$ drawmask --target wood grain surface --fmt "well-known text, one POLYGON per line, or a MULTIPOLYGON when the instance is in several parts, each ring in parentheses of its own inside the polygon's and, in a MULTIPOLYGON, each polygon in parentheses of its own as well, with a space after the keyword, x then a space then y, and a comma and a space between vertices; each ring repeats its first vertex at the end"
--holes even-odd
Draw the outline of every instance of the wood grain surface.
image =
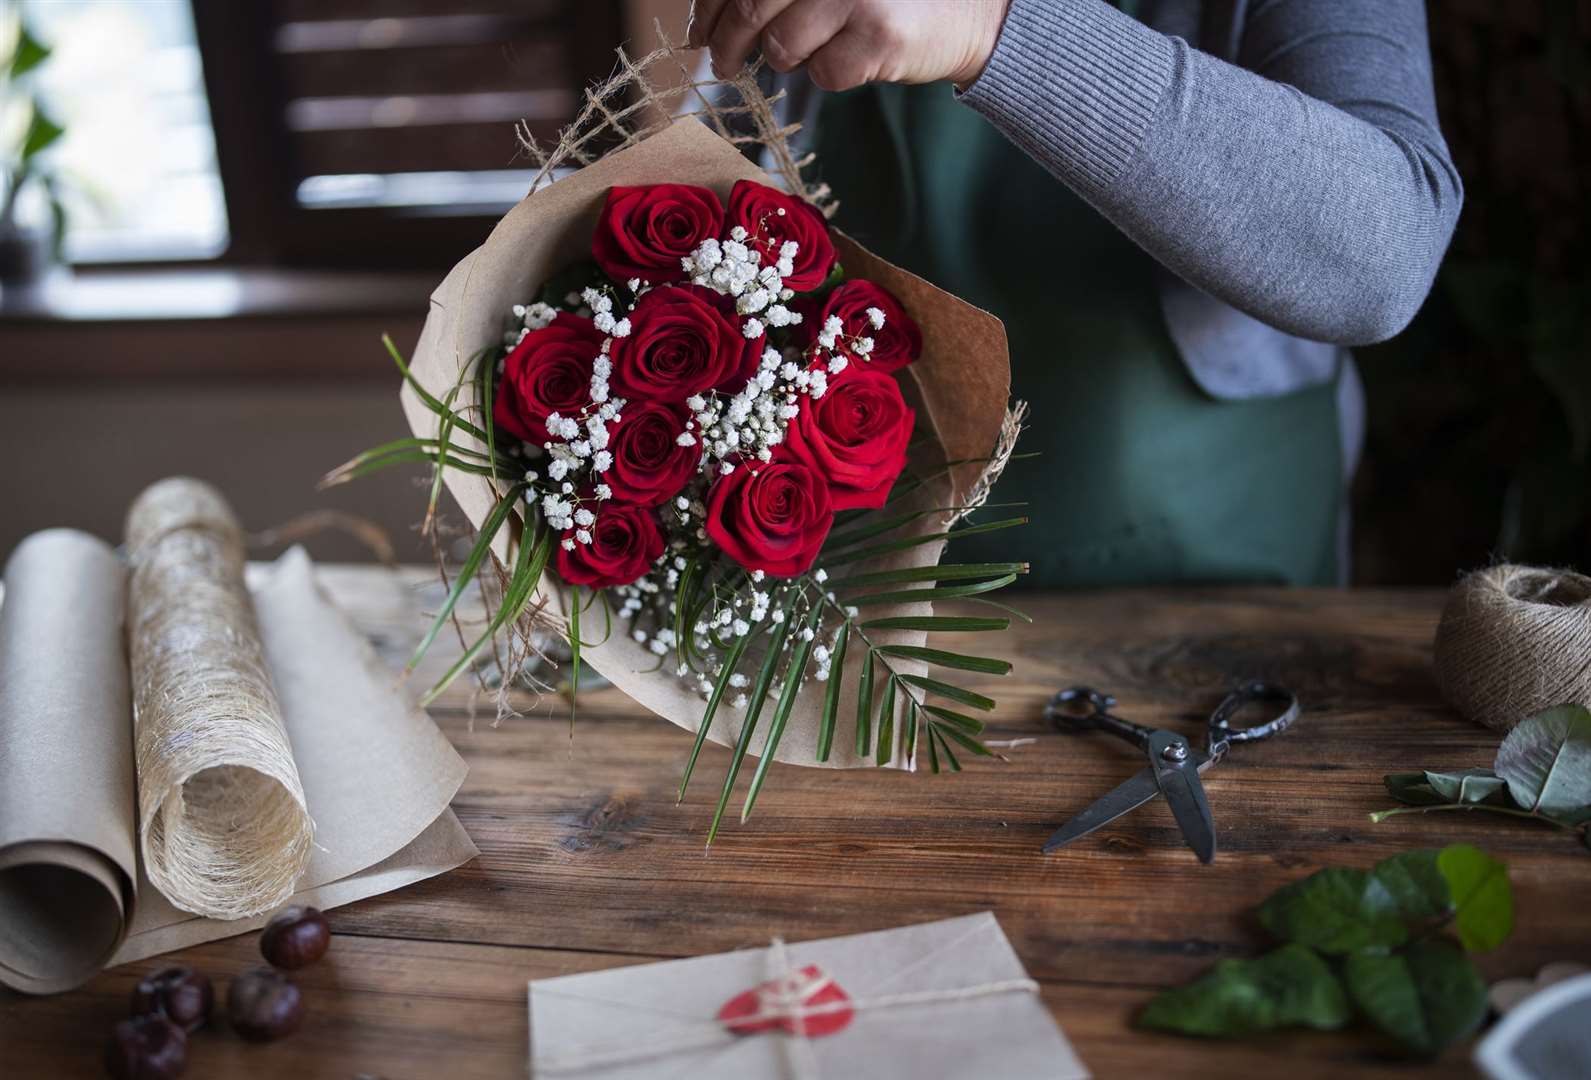
MULTIPOLYGON (((302 1031, 282 1043, 255 1047, 214 1029, 194 1037, 189 1076, 522 1078, 528 1061, 525 981, 534 978, 765 944, 774 934, 796 941, 993 910, 1077 1050, 1097 1076, 1471 1076, 1466 1046, 1432 1066, 1408 1066, 1367 1031, 1215 1043, 1134 1031, 1131 1016, 1158 989, 1188 980, 1222 957, 1250 955, 1266 945, 1251 911, 1271 890, 1325 865, 1362 866, 1401 850, 1467 840, 1506 860, 1512 870, 1520 926, 1507 946, 1478 960, 1488 979, 1532 973, 1551 960, 1591 961, 1591 858, 1574 838, 1526 823, 1467 814, 1409 815, 1375 826, 1366 815, 1389 804, 1380 776, 1396 769, 1489 764, 1498 738, 1443 706, 1431 679, 1430 646, 1441 595, 1430 591, 1190 589, 1028 595, 1023 605, 1035 619, 1001 639, 1015 672, 976 684, 999 698, 990 738, 1035 740, 949 775, 778 768, 748 824, 728 826, 710 852, 702 844, 728 753, 709 747, 683 805, 674 796, 691 737, 606 689, 582 694, 578 721, 555 699, 498 723, 459 686, 432 709, 472 768, 455 808, 482 851, 479 860, 437 879, 335 911, 330 957, 301 976, 310 1012, 302 1031), (1160 800, 1051 857, 1038 852, 1050 830, 1139 767, 1124 743, 1051 731, 1038 712, 1059 686, 1083 682, 1116 694, 1122 716, 1200 736, 1205 716, 1234 681, 1248 676, 1278 680, 1299 692, 1306 714, 1284 737, 1235 750, 1204 777, 1221 844, 1213 866, 1197 863, 1160 800)), ((0 1077, 98 1076, 101 1042, 147 962, 104 973, 83 990, 52 998, 0 997, 0 1077)), ((440 594, 433 573, 327 566, 323 580, 398 668, 440 594)), ((254 934, 170 956, 223 980, 258 959, 254 934)), ((447 662, 443 649, 417 678, 447 662)))

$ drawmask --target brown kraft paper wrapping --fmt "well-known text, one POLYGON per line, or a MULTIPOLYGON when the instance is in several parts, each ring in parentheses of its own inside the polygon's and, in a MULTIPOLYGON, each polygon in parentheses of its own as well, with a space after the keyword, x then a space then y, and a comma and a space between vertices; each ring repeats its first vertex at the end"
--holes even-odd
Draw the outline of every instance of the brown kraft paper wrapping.
MULTIPOLYGON (((483 347, 500 343, 506 314, 561 268, 588 256, 591 235, 609 187, 668 182, 707 186, 726 199, 736 180, 777 183, 734 147, 693 118, 682 118, 657 134, 583 168, 526 197, 499 222, 484 244, 456 265, 431 296, 431 308, 410 365, 414 378, 438 399, 447 396, 465 366, 483 347)), ((837 251, 848 274, 875 281, 899 296, 924 331, 922 357, 902 374, 902 388, 941 443, 933 455, 941 461, 973 462, 955 467, 946 483, 924 485, 914 505, 903 501, 900 510, 958 505, 971 493, 1001 432, 1009 396, 1009 357, 1004 329, 999 320, 870 253, 836 230, 837 251)), ((580 657, 629 696, 674 724, 694 732, 700 725, 705 702, 684 684, 658 669, 657 658, 627 634, 614 633, 599 645, 582 647, 580 657)), ((831 767, 873 766, 874 759, 858 757, 848 740, 836 740, 827 763, 815 760, 823 692, 808 687, 800 694, 775 755, 778 760, 831 767)), ((445 482, 472 524, 479 528, 498 498, 491 479, 448 469, 445 482)), ((860 572, 937 564, 944 545, 931 543, 857 565, 860 572)), ((440 421, 406 384, 400 397, 412 430, 421 437, 436 438, 440 421)), ((744 715, 733 709, 719 709, 708 737, 723 746, 735 744, 744 715)), ((841 700, 855 701, 860 671, 853 652, 842 675, 841 700)), ((875 641, 922 645, 927 637, 922 632, 878 632, 875 641)), ((929 514, 898 535, 944 531, 941 518, 929 514)), ((878 616, 929 614, 932 606, 921 603, 876 610, 878 616)), ((560 620, 565 609, 561 595, 543 584, 548 613, 560 620)), ((459 395, 458 404, 478 408, 478 391, 472 380, 459 395)), ((460 444, 484 451, 479 441, 455 427, 449 436, 460 444)), ((508 557, 507 530, 494 544, 498 557, 508 557)), ((923 673, 923 665, 902 661, 900 670, 923 673)), ((910 767, 905 755, 894 754, 893 766, 910 767)))
POLYGON ((134 786, 126 661, 122 645, 124 573, 112 548, 95 538, 65 528, 30 535, 14 552, 5 569, 5 603, 0 609, 0 982, 31 993, 55 993, 80 984, 106 964, 122 940, 133 902, 135 881, 134 786))
MULTIPOLYGON (((57 993, 82 984, 103 968, 259 928, 269 913, 232 920, 199 917, 179 909, 154 886, 137 866, 131 705, 123 630, 124 570, 109 546, 81 533, 53 529, 22 542, 7 567, 0 621, 0 984, 31 993, 57 993)), ((272 565, 249 567, 262 644, 317 834, 308 866, 285 901, 328 909, 400 888, 455 868, 478 853, 448 805, 465 778, 466 765, 424 712, 416 707, 366 640, 319 587, 308 555, 295 548, 272 565)))

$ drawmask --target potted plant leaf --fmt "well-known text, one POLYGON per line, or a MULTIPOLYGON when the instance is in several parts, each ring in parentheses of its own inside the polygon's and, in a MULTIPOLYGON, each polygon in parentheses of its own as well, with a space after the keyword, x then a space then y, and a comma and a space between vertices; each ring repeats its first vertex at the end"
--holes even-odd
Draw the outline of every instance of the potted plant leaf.
POLYGON ((65 129, 50 116, 40 103, 35 85, 37 69, 48 60, 51 51, 20 22, 14 26, 14 40, 0 52, 0 166, 5 177, 0 203, 0 284, 13 285, 37 281, 52 260, 59 258, 66 225, 66 213, 61 197, 61 181, 43 153, 63 136, 65 129), (48 230, 25 222, 20 214, 30 187, 40 188, 51 219, 48 230))

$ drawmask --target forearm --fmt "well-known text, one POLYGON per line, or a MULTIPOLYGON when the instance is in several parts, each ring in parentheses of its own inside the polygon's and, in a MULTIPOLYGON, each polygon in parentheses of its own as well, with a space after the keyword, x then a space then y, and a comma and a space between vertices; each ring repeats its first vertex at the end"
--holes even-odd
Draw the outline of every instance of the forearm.
MULTIPOLYGON (((1087 199, 1145 249, 1192 284, 1276 327, 1306 338, 1354 344, 1383 339, 1401 329, 1423 300, 1457 218, 1462 192, 1435 125, 1395 102, 1342 98, 1342 108, 1192 49, 1129 18, 1100 0, 1014 0, 994 56, 962 98, 1087 199)), ((1353 63, 1410 62, 1406 47, 1392 35, 1352 31, 1353 63)), ((1430 77, 1414 63, 1413 79, 1430 77)))

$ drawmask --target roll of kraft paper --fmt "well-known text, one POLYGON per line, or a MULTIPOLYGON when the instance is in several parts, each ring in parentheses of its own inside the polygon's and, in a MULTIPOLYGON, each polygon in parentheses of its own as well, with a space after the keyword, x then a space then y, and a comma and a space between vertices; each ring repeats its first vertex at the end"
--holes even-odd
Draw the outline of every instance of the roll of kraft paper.
POLYGON ((6 566, 4 602, 0 607, 0 983, 31 993, 55 993, 81 985, 107 963, 123 938, 135 891, 134 779, 126 661, 122 640, 124 571, 112 548, 93 537, 64 528, 33 534, 16 549, 6 566))
POLYGON ((151 486, 132 504, 126 525, 130 573, 127 609, 140 846, 147 878, 177 907, 204 916, 226 919, 257 915, 286 901, 309 862, 313 829, 244 579, 244 546, 240 528, 222 495, 198 480, 174 477, 151 486))

